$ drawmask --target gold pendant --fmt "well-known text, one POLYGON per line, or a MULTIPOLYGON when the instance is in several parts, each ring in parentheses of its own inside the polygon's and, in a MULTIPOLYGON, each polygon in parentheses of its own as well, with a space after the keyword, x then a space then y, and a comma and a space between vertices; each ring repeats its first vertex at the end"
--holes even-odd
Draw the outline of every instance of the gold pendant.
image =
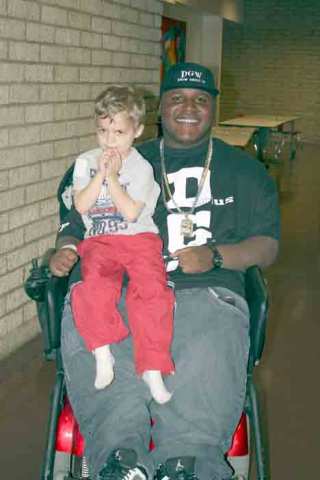
POLYGON ((187 237, 193 237, 193 222, 191 218, 190 218, 186 215, 185 214, 181 221, 180 228, 180 232, 182 236, 187 237))

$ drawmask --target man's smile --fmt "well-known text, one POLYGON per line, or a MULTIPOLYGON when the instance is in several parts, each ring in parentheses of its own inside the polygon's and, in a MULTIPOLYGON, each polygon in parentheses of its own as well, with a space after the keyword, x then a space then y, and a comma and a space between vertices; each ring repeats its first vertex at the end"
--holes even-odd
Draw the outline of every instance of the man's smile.
POLYGON ((180 117, 175 119, 177 123, 193 125, 191 124, 198 124, 199 122, 199 120, 194 118, 184 117, 180 117))

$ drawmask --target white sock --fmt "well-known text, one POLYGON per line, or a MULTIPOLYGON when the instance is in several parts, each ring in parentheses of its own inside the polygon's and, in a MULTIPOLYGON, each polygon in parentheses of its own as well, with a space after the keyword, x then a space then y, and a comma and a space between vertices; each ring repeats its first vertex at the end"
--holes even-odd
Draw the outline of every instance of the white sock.
POLYGON ((109 345, 105 345, 95 349, 93 352, 96 360, 96 376, 94 385, 96 389, 102 389, 108 386, 113 381, 114 375, 114 371, 113 367, 114 363, 114 358, 111 353, 109 345))
POLYGON ((158 404, 163 404, 167 402, 171 399, 172 395, 166 388, 164 384, 162 376, 160 371, 154 370, 146 370, 142 375, 142 379, 146 382, 150 389, 152 396, 158 404))

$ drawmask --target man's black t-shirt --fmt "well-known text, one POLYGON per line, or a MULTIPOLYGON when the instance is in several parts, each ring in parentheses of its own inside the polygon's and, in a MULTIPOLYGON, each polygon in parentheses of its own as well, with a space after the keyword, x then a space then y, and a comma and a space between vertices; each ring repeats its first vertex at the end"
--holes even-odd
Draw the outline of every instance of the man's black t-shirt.
MULTIPOLYGON (((170 211, 165 207, 163 195, 159 197, 154 217, 164 243, 164 253, 168 260, 168 268, 170 279, 174 281, 177 288, 216 286, 224 287, 243 295, 244 273, 226 269, 215 269, 199 274, 184 274, 175 260, 170 260, 170 252, 189 246, 205 244, 209 241, 215 241, 217 245, 234 244, 253 236, 262 235, 279 239, 279 214, 277 194, 274 183, 263 165, 258 161, 239 149, 232 147, 217 139, 214 139, 212 161, 202 191, 192 215, 194 233, 191 238, 183 237, 180 233, 181 213, 176 209, 176 204, 184 211, 189 212, 195 199, 205 163, 208 147, 207 141, 200 146, 184 149, 173 149, 166 146, 164 150, 166 172, 174 201, 165 198, 170 211)), ((160 139, 145 142, 136 148, 153 166, 156 181, 161 185, 160 139)), ((74 212, 61 221, 68 226, 62 229, 60 235, 72 235, 82 238, 81 223, 74 212)))
MULTIPOLYGON (((166 253, 188 246, 205 244, 209 241, 215 241, 217 245, 234 244, 253 236, 262 235, 279 239, 279 214, 276 187, 262 164, 244 152, 214 138, 212 160, 207 178, 193 214, 194 234, 190 239, 180 235, 180 224, 182 215, 178 213, 173 201, 169 202, 171 213, 165 207, 163 197, 159 198, 154 218, 163 239, 166 253)), ((208 146, 207 142, 199 146, 183 150, 168 148, 164 149, 165 164, 171 192, 177 205, 184 211, 189 211, 195 199, 205 162, 208 146)), ((199 274, 184 274, 173 260, 169 264, 170 278, 175 282, 177 287, 217 286, 226 287, 243 295, 243 273, 225 269, 215 269, 199 274)), ((142 155, 150 161, 154 168, 156 181, 161 184, 161 167, 159 149, 159 139, 142 144, 139 149, 142 155)))

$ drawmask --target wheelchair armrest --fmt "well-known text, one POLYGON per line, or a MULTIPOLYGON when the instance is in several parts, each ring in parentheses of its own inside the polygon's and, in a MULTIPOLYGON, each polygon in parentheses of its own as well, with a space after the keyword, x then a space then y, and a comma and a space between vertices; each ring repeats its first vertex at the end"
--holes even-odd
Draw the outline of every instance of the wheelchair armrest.
POLYGON ((55 359, 56 350, 60 347, 61 316, 64 302, 64 298, 68 288, 68 277, 59 278, 51 276, 48 266, 48 260, 54 251, 51 249, 43 258, 39 267, 37 259, 33 259, 30 274, 24 285, 25 291, 30 298, 36 301, 38 318, 41 327, 43 339, 44 351, 45 356, 48 360, 55 359))
POLYGON ((49 346, 52 353, 60 348, 61 322, 65 297, 68 289, 68 277, 56 277, 52 276, 48 281, 45 291, 45 298, 47 322, 47 334, 49 342, 49 346))
POLYGON ((24 288, 27 295, 33 300, 37 302, 41 302, 44 297, 45 289, 47 282, 51 275, 49 268, 49 260, 51 256, 55 251, 55 249, 49 249, 44 255, 39 265, 37 257, 32 259, 32 266, 29 275, 24 284, 24 288))
POLYGON ((248 367, 249 373, 253 368, 257 363, 258 364, 262 354, 264 346, 266 330, 266 325, 268 310, 268 293, 265 281, 260 268, 256 266, 252 266, 246 271, 245 278, 245 289, 246 299, 248 303, 250 314, 250 349, 248 367))

